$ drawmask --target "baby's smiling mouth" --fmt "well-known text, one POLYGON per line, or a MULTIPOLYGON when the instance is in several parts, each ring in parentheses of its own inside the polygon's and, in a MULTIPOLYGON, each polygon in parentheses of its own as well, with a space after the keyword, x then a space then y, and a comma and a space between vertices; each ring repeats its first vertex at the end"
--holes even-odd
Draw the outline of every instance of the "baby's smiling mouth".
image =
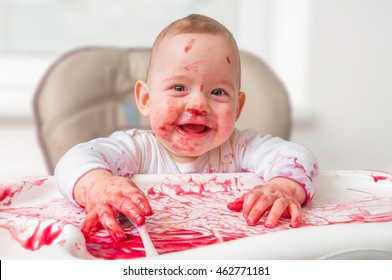
POLYGON ((182 124, 184 125, 179 125, 179 127, 182 132, 189 133, 197 134, 204 133, 210 130, 210 129, 208 126, 200 124, 182 124))

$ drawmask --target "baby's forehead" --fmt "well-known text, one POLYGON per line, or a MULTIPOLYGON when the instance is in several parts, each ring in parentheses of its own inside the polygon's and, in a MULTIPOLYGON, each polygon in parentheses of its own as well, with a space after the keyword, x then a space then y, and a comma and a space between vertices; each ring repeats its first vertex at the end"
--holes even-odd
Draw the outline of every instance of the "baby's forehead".
POLYGON ((186 41, 190 38, 192 38, 194 42, 198 41, 202 41, 205 43, 209 41, 210 40, 217 40, 215 39, 221 40, 229 47, 237 48, 237 46, 233 38, 227 34, 221 33, 174 33, 172 34, 168 34, 164 37, 162 38, 161 43, 166 43, 172 41, 178 41, 176 42, 186 41))
POLYGON ((214 34, 216 33, 174 33, 172 34, 167 34, 163 37, 154 45, 154 49, 152 51, 150 63, 149 72, 158 66, 163 62, 167 63, 169 59, 171 62, 178 61, 188 61, 187 58, 195 59, 198 60, 201 54, 204 58, 204 54, 206 51, 214 53, 216 58, 221 57, 228 65, 237 69, 239 77, 241 76, 240 71, 241 73, 240 58, 238 48, 232 36, 222 33, 214 34))
POLYGON ((212 52, 216 52, 217 55, 224 53, 227 58, 228 62, 235 64, 239 61, 239 51, 236 43, 233 37, 221 33, 217 34, 213 33, 178 33, 173 34, 169 34, 162 38, 159 44, 155 44, 155 49, 152 50, 152 59, 159 54, 165 55, 169 55, 172 53, 188 55, 192 53, 195 50, 202 50, 212 52))

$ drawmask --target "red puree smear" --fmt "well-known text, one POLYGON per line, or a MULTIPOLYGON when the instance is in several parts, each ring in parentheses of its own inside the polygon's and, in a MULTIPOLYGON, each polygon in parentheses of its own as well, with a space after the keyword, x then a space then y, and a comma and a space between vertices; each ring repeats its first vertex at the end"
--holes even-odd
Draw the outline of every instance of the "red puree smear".
POLYGON ((389 178, 386 176, 377 176, 373 175, 371 176, 373 179, 375 183, 376 181, 376 183, 380 180, 386 180, 389 178))
POLYGON ((6 185, 0 184, 0 206, 5 205, 3 206, 8 206, 11 204, 12 200, 15 196, 23 191, 27 191, 31 188, 40 186, 48 179, 44 178, 43 179, 39 179, 31 181, 23 181, 19 183, 15 183, 6 185))
POLYGON ((21 227, 16 225, 14 221, 9 221, 5 224, 1 224, 0 227, 8 229, 11 235, 11 238, 17 241, 26 249, 34 251, 39 249, 45 245, 51 245, 54 240, 61 234, 63 227, 65 223, 61 221, 54 221, 44 220, 37 219, 35 223, 21 227), (25 238, 23 238, 23 233, 31 232, 33 233, 25 238))
POLYGON ((195 39, 191 39, 188 43, 184 48, 184 52, 186 53, 190 53, 188 52, 190 51, 192 47, 194 42, 195 42, 195 39))
MULTIPOLYGON (((276 228, 268 229, 263 226, 264 218, 254 227, 248 227, 241 213, 228 210, 227 205, 253 186, 245 186, 236 178, 224 180, 219 180, 217 175, 208 181, 198 182, 197 177, 190 177, 175 182, 168 179, 162 183, 157 183, 149 187, 146 193, 154 210, 155 214, 147 218, 146 227, 159 254, 181 251, 208 245, 261 234, 290 229, 288 218, 282 218, 276 228)), ((25 248, 33 251, 55 243, 61 246, 66 241, 59 238, 65 225, 70 224, 79 229, 86 215, 81 209, 74 206, 59 194, 43 204, 23 207, 12 207, 11 198, 16 197, 20 191, 28 191, 33 187, 41 186, 39 181, 28 183, 22 181, 21 186, 14 185, 10 188, 4 188, 2 194, 3 204, 0 205, 0 227, 7 229, 10 233, 12 238, 17 241, 25 248)), ((359 197, 351 197, 338 200, 322 201, 321 205, 316 205, 312 202, 307 206, 303 208, 303 218, 302 227, 354 223, 392 222, 392 197, 379 197, 371 193, 362 192, 359 197)), ((120 216, 119 221, 127 234, 126 240, 121 242, 114 241, 107 232, 103 229, 93 233, 86 238, 86 246, 91 255, 104 259, 127 259, 144 257, 145 253, 141 239, 135 227, 124 217, 120 216)), ((75 249, 80 250, 80 244, 75 244, 75 249)), ((48 188, 54 187, 47 184, 48 188)), ((47 190, 42 186, 42 191, 47 190)))

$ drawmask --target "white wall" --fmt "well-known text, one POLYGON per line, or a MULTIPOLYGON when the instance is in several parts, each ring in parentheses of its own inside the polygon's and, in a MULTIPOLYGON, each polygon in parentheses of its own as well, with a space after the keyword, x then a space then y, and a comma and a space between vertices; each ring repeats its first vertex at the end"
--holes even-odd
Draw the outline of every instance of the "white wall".
POLYGON ((322 168, 331 169, 375 169, 392 171, 392 44, 392 2, 388 0, 319 0, 311 2, 310 37, 308 51, 306 73, 307 77, 306 90, 307 101, 313 112, 314 116, 307 125, 294 127, 293 140, 305 143, 315 152, 319 159, 322 168))
POLYGON ((374 169, 392 172, 392 38, 392 1, 386 0, 294 0, 282 0, 260 1, 245 1, 241 31, 253 28, 254 40, 245 32, 240 33, 240 47, 251 50, 262 57, 269 63, 286 85, 290 93, 293 105, 293 126, 292 140, 308 146, 316 155, 322 169, 374 169))

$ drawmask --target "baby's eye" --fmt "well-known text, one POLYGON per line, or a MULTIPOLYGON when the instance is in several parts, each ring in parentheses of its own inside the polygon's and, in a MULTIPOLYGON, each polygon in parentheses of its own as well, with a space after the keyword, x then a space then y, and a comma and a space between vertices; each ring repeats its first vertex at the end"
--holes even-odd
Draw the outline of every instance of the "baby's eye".
POLYGON ((185 91, 185 86, 181 85, 174 85, 173 88, 173 90, 178 91, 185 91))
POLYGON ((226 94, 225 91, 224 91, 221 89, 215 89, 211 91, 211 94, 217 96, 221 96, 226 94))

